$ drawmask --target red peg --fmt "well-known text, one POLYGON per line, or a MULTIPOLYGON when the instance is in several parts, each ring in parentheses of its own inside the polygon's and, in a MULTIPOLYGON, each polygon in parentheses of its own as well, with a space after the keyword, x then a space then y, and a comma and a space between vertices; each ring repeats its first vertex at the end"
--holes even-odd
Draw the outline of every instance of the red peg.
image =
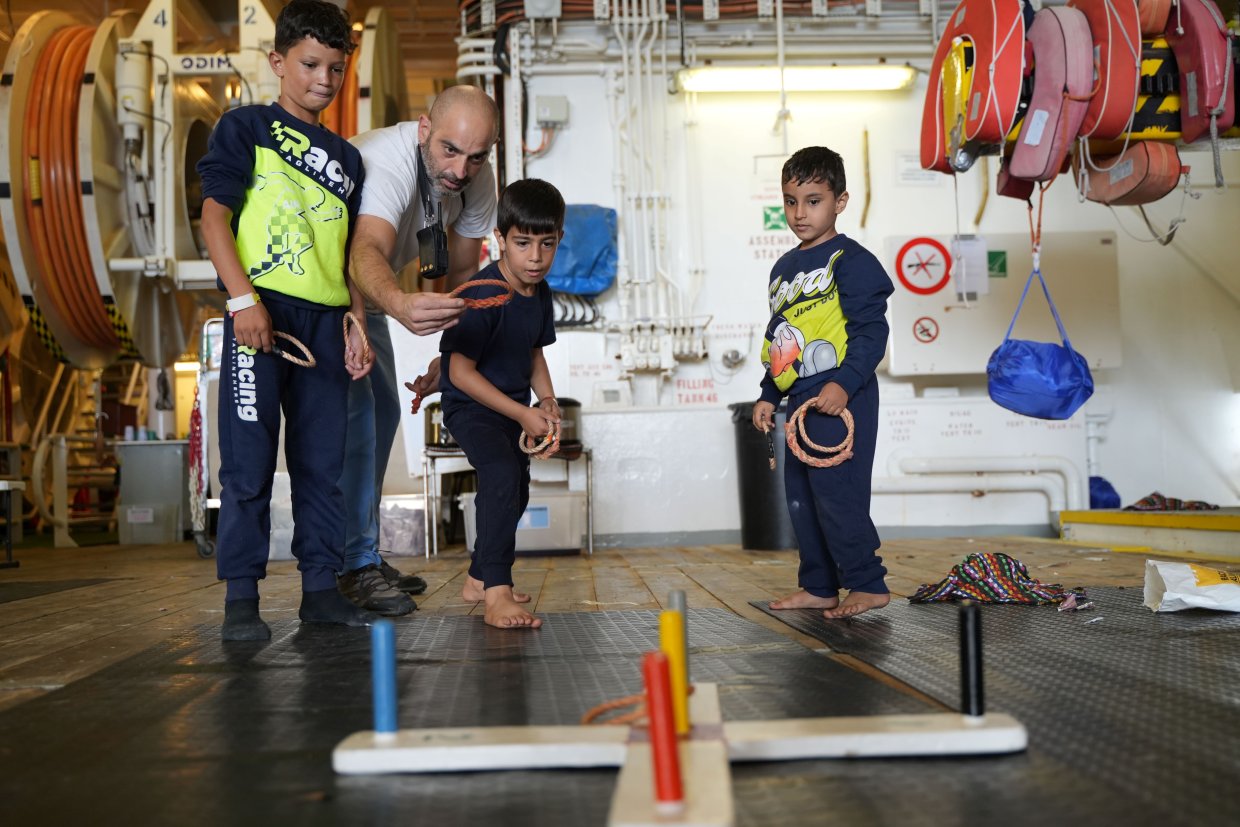
POLYGON ((655 799, 658 804, 680 804, 684 799, 674 715, 669 663, 668 658, 661 652, 647 652, 644 657, 642 667, 647 697, 650 739, 652 748, 655 788, 655 799))

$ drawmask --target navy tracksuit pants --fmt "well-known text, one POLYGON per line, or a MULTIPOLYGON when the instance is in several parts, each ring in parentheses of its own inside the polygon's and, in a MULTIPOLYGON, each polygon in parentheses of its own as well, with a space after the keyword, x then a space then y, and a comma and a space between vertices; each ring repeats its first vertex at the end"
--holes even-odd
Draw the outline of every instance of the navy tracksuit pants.
MULTIPOLYGON (((283 410, 285 425, 285 458, 290 477, 295 526, 292 546, 305 592, 336 588, 336 574, 342 570, 345 525, 343 499, 339 486, 344 454, 349 377, 344 367, 343 308, 316 310, 268 299, 263 305, 271 316, 274 330, 289 333, 307 346, 318 362, 314 368, 299 367, 277 355, 238 348, 231 317, 226 319, 219 390, 218 424, 220 457, 221 502, 217 536, 217 570, 219 579, 230 581, 228 599, 257 596, 256 581, 265 577, 270 541, 270 500, 283 410)), ((301 358, 302 354, 286 340, 277 338, 277 344, 301 358)))
MULTIPOLYGON (((854 419, 853 458, 830 468, 816 468, 806 465, 785 448, 785 487, 790 518, 800 547, 799 587, 818 597, 836 597, 840 588, 869 593, 889 593, 883 580, 886 570, 876 552, 881 543, 870 515, 871 482, 878 422, 879 394, 877 381, 872 378, 850 399, 847 406, 854 419)), ((840 418, 810 412, 806 418, 806 429, 813 443, 826 446, 839 445, 847 435, 846 427, 840 418)), ((821 385, 808 392, 788 396, 789 415, 821 390, 821 385)))
POLYGON ((475 499, 476 533, 469 574, 484 583, 484 588, 503 585, 513 585, 512 568, 515 561, 516 529, 529 501, 530 458, 519 449, 518 440, 522 431, 519 423, 480 404, 466 404, 444 414, 447 430, 461 447, 477 473, 478 489, 475 499))

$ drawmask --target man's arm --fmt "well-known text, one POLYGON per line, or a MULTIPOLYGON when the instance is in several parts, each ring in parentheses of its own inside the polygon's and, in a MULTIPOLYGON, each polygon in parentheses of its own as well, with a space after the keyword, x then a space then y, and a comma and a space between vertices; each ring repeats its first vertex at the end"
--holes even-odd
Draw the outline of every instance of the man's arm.
POLYGON ((443 330, 456 324, 465 307, 463 300, 432 293, 406 293, 401 290, 389 261, 396 242, 396 229, 385 220, 371 215, 360 215, 357 220, 351 245, 350 273, 363 294, 416 335, 425 335, 443 330))

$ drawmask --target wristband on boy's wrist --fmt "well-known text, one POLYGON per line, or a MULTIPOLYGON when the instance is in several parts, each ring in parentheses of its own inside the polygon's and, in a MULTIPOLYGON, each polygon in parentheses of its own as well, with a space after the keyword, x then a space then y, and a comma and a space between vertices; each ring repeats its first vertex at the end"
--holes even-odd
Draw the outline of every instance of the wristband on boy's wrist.
POLYGON ((539 405, 549 400, 556 402, 556 397, 550 395, 542 397, 539 401, 539 405))
POLYGON ((251 292, 242 296, 229 298, 226 302, 226 307, 230 314, 233 315, 240 311, 256 305, 261 302, 260 296, 255 292, 251 292))

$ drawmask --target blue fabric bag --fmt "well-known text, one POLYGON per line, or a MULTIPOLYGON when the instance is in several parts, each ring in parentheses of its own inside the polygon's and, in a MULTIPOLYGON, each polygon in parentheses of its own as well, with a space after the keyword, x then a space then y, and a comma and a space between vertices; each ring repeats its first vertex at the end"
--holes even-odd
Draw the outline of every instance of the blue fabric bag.
POLYGON ((987 366, 988 392, 994 402, 1004 408, 1026 416, 1054 420, 1068 419, 1093 394, 1094 386, 1087 360, 1073 349, 1039 267, 1035 263, 1003 341, 991 355, 987 366), (1035 276, 1039 280, 1062 339, 1063 345, 1011 339, 1013 329, 1035 276))
POLYGON ((586 296, 596 296, 610 287, 615 280, 617 271, 617 210, 594 205, 574 205, 566 207, 563 239, 546 281, 553 291, 586 296))
POLYGON ((1121 504, 1120 496, 1114 487, 1106 478, 1094 475, 1089 477, 1090 503, 1090 509, 1118 509, 1121 504))

